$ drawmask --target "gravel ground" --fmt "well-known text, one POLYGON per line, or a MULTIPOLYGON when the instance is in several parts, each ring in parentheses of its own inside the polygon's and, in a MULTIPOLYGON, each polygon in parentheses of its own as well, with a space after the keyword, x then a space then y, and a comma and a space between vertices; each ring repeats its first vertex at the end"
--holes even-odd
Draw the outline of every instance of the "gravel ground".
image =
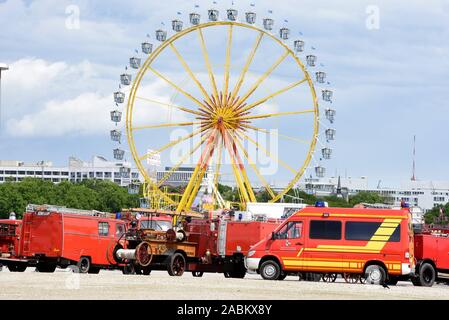
POLYGON ((35 300, 46 299, 86 299, 90 300, 99 299, 165 299, 186 300, 190 299, 211 300, 219 300, 230 299, 243 300, 254 299, 258 300, 289 299, 348 299, 352 300, 369 299, 384 299, 388 300, 399 299, 449 299, 449 286, 443 284, 435 285, 431 288, 415 287, 409 282, 399 282, 397 286, 392 286, 388 289, 374 285, 348 284, 339 278, 336 283, 313 282, 298 281, 296 277, 288 277, 283 281, 265 281, 257 275, 249 275, 244 279, 227 279, 221 274, 206 274, 201 278, 193 278, 190 273, 186 273, 181 277, 170 277, 165 271, 153 272, 150 276, 138 275, 124 275, 119 271, 101 271, 98 275, 84 274, 77 274, 64 270, 58 270, 54 273, 50 274, 34 272, 34 268, 29 268, 23 273, 12 273, 4 268, 0 275, 0 299, 31 299, 35 300))

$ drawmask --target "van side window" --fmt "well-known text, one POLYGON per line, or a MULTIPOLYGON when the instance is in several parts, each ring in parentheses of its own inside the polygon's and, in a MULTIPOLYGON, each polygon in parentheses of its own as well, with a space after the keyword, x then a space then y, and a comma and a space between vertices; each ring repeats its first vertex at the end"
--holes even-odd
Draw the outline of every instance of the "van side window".
POLYGON ((289 222, 286 224, 284 226, 278 233, 278 239, 294 239, 301 238, 302 234, 302 222, 298 221, 292 221, 294 222, 289 222))
POLYGON ((109 233, 109 223, 105 222, 99 222, 98 227, 98 231, 100 236, 107 236, 109 233))
POLYGON ((310 228, 309 239, 320 239, 337 240, 341 240, 341 233, 342 225, 341 221, 332 221, 312 220, 310 223, 310 228))
POLYGON ((380 234, 377 235, 380 237, 372 239, 380 227, 383 222, 354 222, 350 221, 345 223, 345 239, 348 240, 377 241, 400 242, 400 225, 398 225, 394 231, 388 239, 385 239, 385 232, 390 235, 391 229, 387 227, 382 227, 382 229, 390 229, 390 230, 380 230, 380 234))

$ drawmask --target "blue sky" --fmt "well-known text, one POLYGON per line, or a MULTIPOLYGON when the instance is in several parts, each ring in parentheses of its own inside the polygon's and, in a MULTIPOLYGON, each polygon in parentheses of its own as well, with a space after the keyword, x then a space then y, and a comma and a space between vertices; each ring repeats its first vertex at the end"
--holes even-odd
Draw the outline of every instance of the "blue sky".
MULTIPOLYGON (((273 6, 271 1, 258 1, 254 10, 261 16, 266 15, 271 8, 275 21, 289 20, 288 27, 295 32, 301 32, 309 50, 313 45, 335 91, 333 106, 337 111, 336 129, 338 138, 333 144, 333 159, 325 164, 329 175, 348 173, 352 177, 366 175, 374 185, 379 178, 391 185, 410 178, 413 134, 417 136, 417 175, 419 179, 448 180, 449 138, 448 126, 449 110, 447 95, 449 82, 449 2, 440 0, 421 1, 307 0, 301 1, 283 0, 281 5, 273 6), (366 26, 371 13, 369 5, 379 10, 379 28, 371 29, 366 26)), ((113 145, 109 138, 110 123, 108 112, 113 106, 111 93, 117 89, 118 76, 147 33, 153 34, 163 20, 167 26, 175 16, 184 20, 197 3, 203 12, 212 6, 212 1, 126 1, 72 1, 50 0, 28 1, 8 0, 0 3, 0 62, 7 62, 12 69, 2 75, 2 114, 0 134, 0 159, 13 159, 30 161, 51 160, 56 164, 65 164, 69 156, 74 155, 88 161, 94 153, 111 158, 113 145), (78 6, 80 15, 80 29, 68 29, 66 8, 71 5, 78 6)), ((250 8, 251 1, 235 1, 235 7, 242 13, 250 8)), ((231 1, 218 1, 218 6, 222 11, 231 5, 231 1)))

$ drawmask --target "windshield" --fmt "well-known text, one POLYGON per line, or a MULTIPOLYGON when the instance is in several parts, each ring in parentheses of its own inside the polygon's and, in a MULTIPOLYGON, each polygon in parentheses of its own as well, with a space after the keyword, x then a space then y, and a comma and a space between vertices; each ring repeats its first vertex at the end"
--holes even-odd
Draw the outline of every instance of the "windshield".
POLYGON ((140 221, 140 228, 143 229, 151 229, 155 230, 166 231, 172 228, 172 223, 169 221, 146 220, 145 220, 144 221, 140 221))

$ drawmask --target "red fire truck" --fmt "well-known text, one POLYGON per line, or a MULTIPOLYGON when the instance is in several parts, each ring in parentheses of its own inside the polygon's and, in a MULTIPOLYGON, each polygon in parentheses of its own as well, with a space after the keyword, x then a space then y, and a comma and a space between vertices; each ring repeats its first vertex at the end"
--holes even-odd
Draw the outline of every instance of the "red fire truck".
MULTIPOLYGON (((15 259, 19 251, 19 245, 22 220, 4 220, 0 220, 0 258, 5 259, 15 259)), ((21 269, 17 269, 17 265, 11 265, 10 271, 15 272, 21 269)), ((2 264, 0 260, 0 268, 1 270, 2 264)))
POLYGON ((79 210, 47 205, 29 205, 23 218, 18 252, 15 258, 1 258, 0 262, 7 266, 12 271, 24 271, 29 266, 35 266, 38 272, 54 272, 57 266, 64 268, 70 265, 77 265, 80 273, 98 273, 101 268, 111 268, 115 266, 109 262, 106 253, 110 244, 114 244, 126 231, 126 225, 124 221, 115 219, 109 214, 96 211, 79 210))
POLYGON ((113 251, 113 255, 118 264, 126 264, 130 270, 139 270, 144 274, 149 274, 153 270, 167 270, 171 276, 180 276, 186 271, 190 271, 194 277, 200 277, 206 272, 223 273, 225 277, 242 278, 246 275, 246 269, 244 265, 244 257, 251 245, 267 235, 279 224, 278 222, 232 221, 221 219, 206 220, 202 219, 186 219, 181 227, 165 231, 159 230, 129 230, 124 237, 125 246, 119 241, 113 251))
POLYGON ((265 279, 272 280, 283 279, 288 274, 301 274, 308 272, 323 274, 331 273, 336 274, 347 274, 362 277, 368 282, 382 284, 386 282, 393 284, 402 279, 408 279, 414 272, 414 258, 413 233, 410 214, 408 209, 400 209, 396 210, 360 208, 332 208, 320 206, 304 208, 292 215, 277 228, 270 236, 254 245, 250 250, 246 258, 246 263, 249 270, 257 271, 265 279))
POLYGON ((416 270, 416 275, 411 279, 414 285, 419 286, 424 286, 429 287, 433 285, 435 281, 448 281, 449 267, 449 234, 446 230, 442 232, 439 230, 428 230, 427 232, 415 234, 414 238, 415 248, 415 256, 417 261, 416 270))

